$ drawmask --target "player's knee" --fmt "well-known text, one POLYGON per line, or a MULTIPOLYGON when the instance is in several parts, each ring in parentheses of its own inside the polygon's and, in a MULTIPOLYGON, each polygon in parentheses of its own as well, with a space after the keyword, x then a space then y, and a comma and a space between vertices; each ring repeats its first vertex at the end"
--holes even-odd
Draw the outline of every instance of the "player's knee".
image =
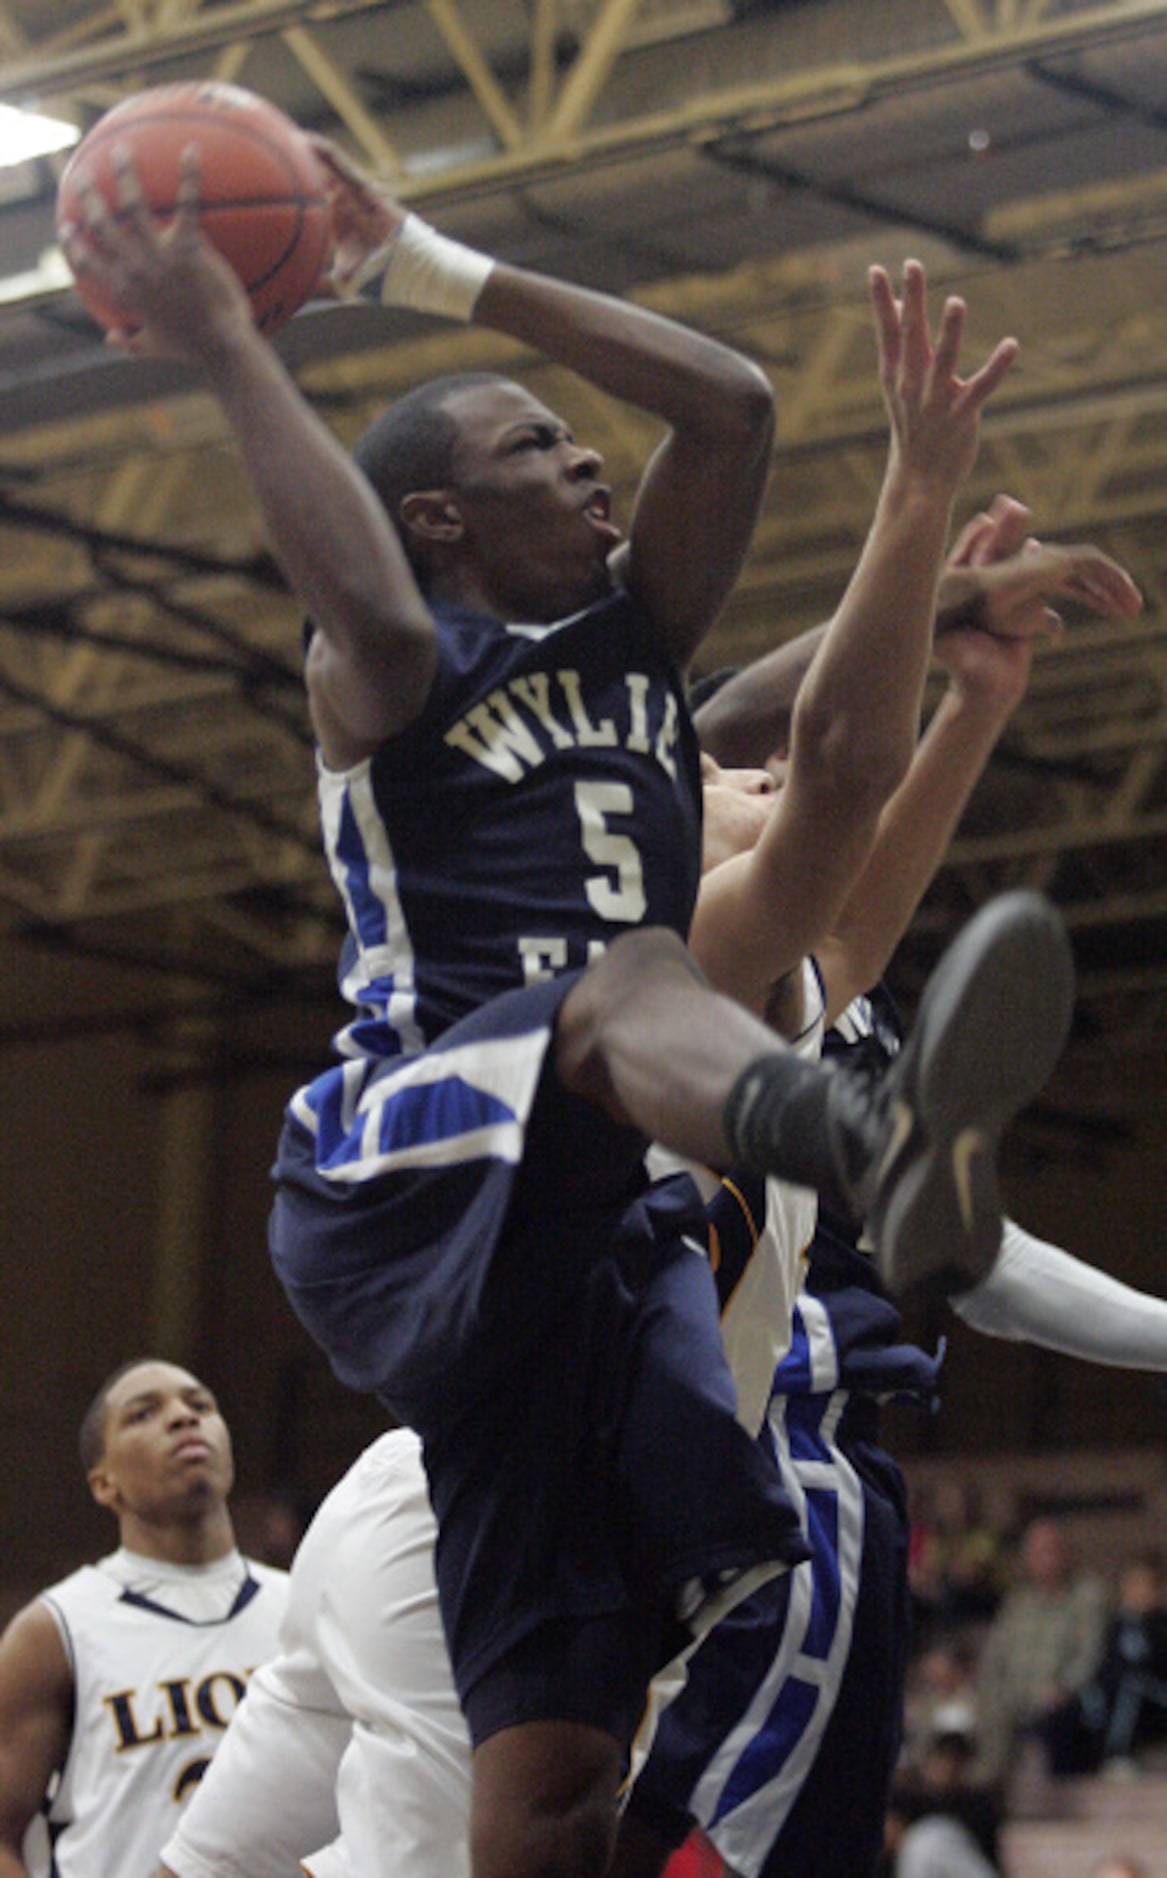
POLYGON ((594 1810, 574 1808, 567 1816, 526 1813, 522 1817, 496 1821, 489 1829, 485 1822, 476 1825, 472 1838, 472 1878, 603 1878, 609 1867, 614 1837, 609 1815, 598 1807, 594 1810))
POLYGON ((680 974, 698 981, 700 975, 686 947, 676 934, 665 928, 650 927, 624 934, 582 975, 565 1000, 559 1016, 556 1041, 556 1063, 564 1084, 576 1094, 599 1098, 609 1086, 607 1067, 611 1057, 613 1036, 646 1021, 648 988, 659 986, 665 978, 680 974))
POLYGON ((492 1738, 476 1754, 471 1844, 473 1878, 602 1878, 608 1869, 616 1834, 619 1757, 615 1744, 595 1730, 564 1723, 533 1724, 492 1738))

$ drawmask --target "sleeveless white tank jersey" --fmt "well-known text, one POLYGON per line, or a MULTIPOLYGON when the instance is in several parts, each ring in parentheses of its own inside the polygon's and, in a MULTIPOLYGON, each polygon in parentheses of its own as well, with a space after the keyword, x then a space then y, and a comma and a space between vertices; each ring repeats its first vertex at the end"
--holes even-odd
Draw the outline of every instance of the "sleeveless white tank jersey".
MULTIPOLYGON (((819 1199, 811 1189, 772 1179, 763 1184, 751 1176, 739 1184, 732 1173, 724 1179, 653 1144, 646 1161, 654 1179, 680 1167, 692 1174, 710 1210, 710 1253, 718 1278, 723 1342, 738 1395, 738 1419, 752 1435, 758 1435, 765 1420, 775 1369, 790 1347, 792 1311, 805 1282, 808 1249, 815 1229, 819 1199), (727 1212, 732 1218, 732 1231, 723 1243, 721 1224, 727 1212)), ((810 957, 802 965, 802 1018, 798 1034, 788 1040, 793 1050, 809 1062, 820 1059, 825 1028, 825 993, 817 963, 810 957)))
MULTIPOLYGON (((765 1182, 765 1211, 755 1222, 756 1239, 752 1256, 740 1273, 719 1272, 723 1340, 738 1392, 740 1422, 757 1436, 765 1419, 775 1368, 789 1349, 794 1305, 805 1284, 808 1254, 817 1218, 818 1198, 814 1190, 771 1178, 765 1182)), ((825 994, 817 963, 810 957, 803 962, 802 1026, 790 1041, 792 1048, 807 1061, 817 1061, 821 1055, 825 1024, 825 994)), ((716 1265, 725 1252, 717 1236, 717 1209, 711 1213, 711 1253, 716 1265)), ((749 1195, 741 1194, 738 1201, 749 1211, 749 1195)))
POLYGON ((250 1671, 275 1653, 278 1629, 287 1600, 287 1574, 233 1555, 206 1567, 173 1567, 121 1551, 78 1571, 41 1594, 60 1629, 74 1677, 75 1709, 70 1749, 48 1813, 53 1845, 50 1861, 39 1820, 28 1835, 25 1856, 31 1878, 154 1878, 162 1845, 173 1830, 181 1807, 200 1779, 244 1693, 250 1671))

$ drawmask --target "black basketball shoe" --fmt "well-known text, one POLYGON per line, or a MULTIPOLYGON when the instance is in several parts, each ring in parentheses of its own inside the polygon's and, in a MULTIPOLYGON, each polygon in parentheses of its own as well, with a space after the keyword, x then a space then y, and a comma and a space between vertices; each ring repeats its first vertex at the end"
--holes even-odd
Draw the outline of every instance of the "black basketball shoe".
POLYGON ((989 902, 967 925, 944 955, 924 990, 913 1031, 889 1068, 877 1079, 869 1065, 838 1063, 828 1094, 828 1121, 835 1162, 853 1211, 865 1220, 885 1284, 898 1295, 923 1285, 951 1292, 972 1287, 989 1274, 999 1249, 1003 1229, 996 1153, 1003 1128, 1044 1086, 1065 1044, 1073 1011, 1074 973, 1068 936, 1053 906, 1034 892, 1011 892, 989 902))

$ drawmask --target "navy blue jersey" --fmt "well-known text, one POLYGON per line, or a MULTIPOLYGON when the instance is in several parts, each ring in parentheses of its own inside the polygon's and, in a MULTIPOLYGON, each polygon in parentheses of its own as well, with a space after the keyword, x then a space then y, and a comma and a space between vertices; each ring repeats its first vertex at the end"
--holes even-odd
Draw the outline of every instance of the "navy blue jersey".
POLYGON ((454 607, 435 607, 440 660, 432 691, 419 718, 363 764, 341 774, 320 770, 320 798, 326 851, 348 918, 349 938, 341 964, 341 989, 361 1014, 337 1042, 345 1055, 415 1055, 458 1019, 502 992, 585 966, 621 931, 648 922, 687 935, 699 880, 701 793, 697 744, 674 666, 661 650, 644 611, 621 592, 552 626, 517 626, 454 607))
MULTIPOLYGON (((690 1664, 688 1684, 664 1716, 629 1803, 634 1814, 677 1843, 696 1820, 742 1878, 782 1878, 791 1871, 843 1878, 873 1869, 899 1744, 909 1631, 906 1501, 900 1471, 878 1445, 878 1403, 894 1396, 934 1407, 941 1361, 903 1339, 900 1311, 883 1286, 874 1259, 860 1248, 861 1223, 821 1207, 801 1293, 793 1309, 790 1344, 774 1373, 766 1425, 760 1436, 798 1510, 812 1558, 763 1588, 709 1636, 690 1664)), ((710 1202, 719 1295, 724 1305, 750 1263, 765 1210, 764 1182, 738 1172, 710 1202)), ((863 1051, 888 1062, 898 1048, 899 1025, 892 1001, 881 990, 852 1004, 823 1044, 827 1055, 863 1051)))
POLYGON ((679 1587, 696 1578, 802 1556, 806 1550, 776 1472, 736 1419, 707 1262, 688 1236, 704 1232, 704 1207, 687 1177, 666 1220, 645 1201, 644 1139, 564 1089, 553 1071, 556 1016, 578 975, 611 941, 645 923, 687 935, 700 873, 700 757, 677 674, 633 600, 616 595, 551 627, 511 626, 458 609, 437 608, 438 672, 422 715, 366 762, 319 778, 325 845, 349 921, 341 984, 358 1015, 337 1041, 342 1058, 292 1098, 277 1156, 271 1254, 294 1309, 348 1384, 375 1392, 420 1433, 438 1526, 438 1589, 456 1680, 476 1736, 528 1719, 583 1719, 625 1737, 643 1698, 645 1667, 626 1635, 634 1620, 647 1640, 671 1624, 679 1587), (565 1632, 611 1620, 602 1651, 592 1644, 602 1709, 564 1707, 565 1632))
MULTIPOLYGON (((775 1371, 772 1396, 827 1398, 840 1389, 850 1395, 880 1401, 899 1396, 933 1407, 938 1391, 938 1360, 903 1340, 900 1310, 885 1291, 873 1257, 858 1249, 859 1230, 835 1215, 826 1220, 821 1215, 809 1250, 803 1297, 794 1310, 790 1346, 775 1371), (807 1298, 815 1301, 813 1312, 806 1305, 807 1298)), ((723 1305, 752 1255, 765 1205, 763 1178, 739 1172, 724 1182, 708 1206, 717 1251, 716 1274, 719 1297, 723 1305)))

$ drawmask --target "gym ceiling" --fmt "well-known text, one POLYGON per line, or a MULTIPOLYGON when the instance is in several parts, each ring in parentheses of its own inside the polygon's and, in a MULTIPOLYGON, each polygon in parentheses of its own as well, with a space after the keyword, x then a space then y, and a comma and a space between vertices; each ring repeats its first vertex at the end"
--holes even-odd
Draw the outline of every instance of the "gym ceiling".
MULTIPOLYGON (((1070 612, 1065 643, 1041 655, 1031 687, 904 952, 908 996, 944 938, 992 891, 1022 883, 1050 892, 1069 920, 1082 977, 1077 1052, 1155 1064, 1167 1029, 1167 528, 1167 0, 375 0, 0 0, 0 98, 88 125, 117 100, 147 85, 200 76, 246 84, 345 145, 444 230, 502 257, 620 292, 734 341, 771 374, 779 402, 775 474, 752 562, 704 664, 739 663, 831 610, 854 563, 878 488, 885 438, 863 282, 868 262, 925 261, 934 292, 967 296, 970 362, 1010 331, 1022 341, 1021 362, 991 409, 964 514, 1004 489, 1030 502, 1041 535, 1098 542, 1132 569, 1148 600, 1141 620, 1109 624, 1070 612)), ((201 985, 240 1000, 332 966, 336 939, 333 897, 316 844, 311 757, 298 681, 299 616, 270 560, 219 412, 188 374, 114 356, 81 311, 52 250, 57 156, 0 171, 0 959, 0 1037, 21 1035, 21 958, 31 946, 141 962, 181 1000, 201 985)), ((318 305, 302 313, 277 343, 303 391, 346 443, 393 394, 438 370, 496 366, 521 376, 603 451, 623 514, 652 427, 492 335, 378 311, 318 305)))

